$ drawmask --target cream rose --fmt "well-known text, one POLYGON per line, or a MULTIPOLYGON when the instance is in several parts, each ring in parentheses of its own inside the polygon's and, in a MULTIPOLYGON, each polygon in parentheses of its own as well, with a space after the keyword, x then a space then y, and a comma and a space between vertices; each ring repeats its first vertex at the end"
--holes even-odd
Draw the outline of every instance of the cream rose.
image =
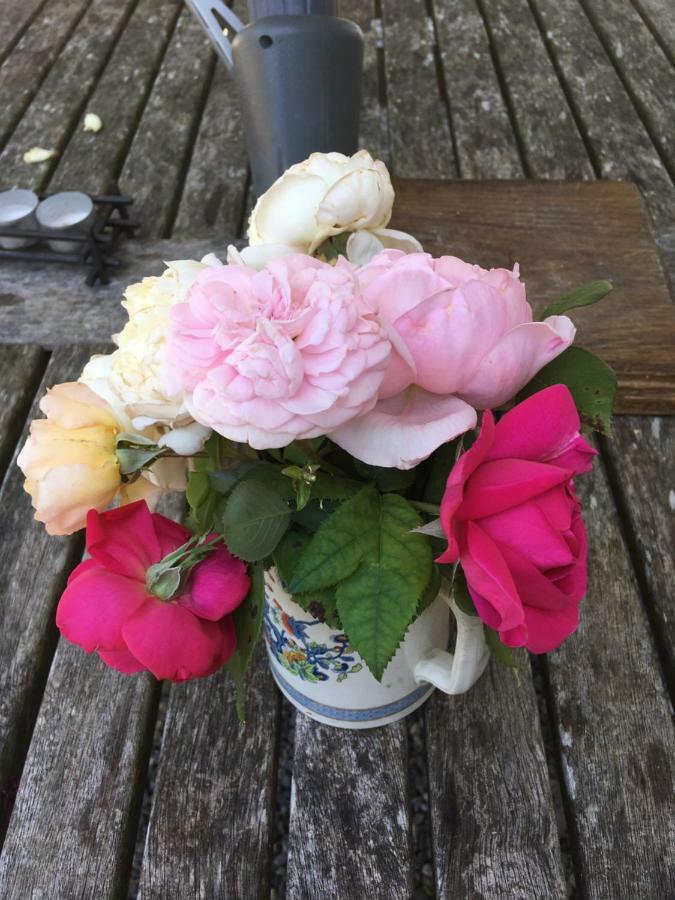
POLYGON ((420 244, 412 236, 387 228, 392 212, 394 192, 388 171, 383 162, 376 160, 364 149, 350 157, 337 153, 314 153, 306 160, 290 167, 259 199, 250 217, 248 235, 250 245, 239 254, 233 247, 228 250, 228 262, 245 264, 259 269, 272 259, 294 252, 313 254, 328 238, 346 232, 352 232, 347 245, 347 257, 359 265, 384 248, 394 247, 411 252, 422 250, 420 244))
POLYGON ((166 427, 168 431, 159 440, 160 446, 168 446, 180 453, 190 454, 198 451, 210 433, 209 429, 195 423, 187 412, 182 395, 170 395, 165 387, 166 343, 172 305, 183 301, 196 276, 206 267, 220 264, 215 256, 210 255, 200 262, 187 260, 171 262, 160 277, 148 277, 128 287, 122 305, 128 312, 129 320, 121 332, 112 337, 118 348, 111 354, 95 356, 87 364, 80 379, 108 402, 128 430, 141 430, 155 424, 166 427))

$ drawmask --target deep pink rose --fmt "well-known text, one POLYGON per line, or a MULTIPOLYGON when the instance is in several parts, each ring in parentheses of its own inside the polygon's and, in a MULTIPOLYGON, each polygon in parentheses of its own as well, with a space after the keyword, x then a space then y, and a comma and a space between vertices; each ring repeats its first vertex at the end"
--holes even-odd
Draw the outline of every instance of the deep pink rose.
POLYGON ((436 259, 425 253, 406 254, 395 250, 384 250, 356 272, 366 310, 380 318, 393 348, 375 408, 334 431, 333 441, 364 462, 405 469, 416 465, 441 445, 476 425, 476 409, 495 408, 513 397, 537 372, 572 343, 576 328, 567 316, 552 316, 541 322, 535 322, 516 266, 513 271, 494 269, 488 271, 449 255, 436 259))
POLYGON ((444 563, 460 562, 479 616, 487 626, 498 631, 502 642, 510 647, 524 646, 535 653, 544 653, 558 646, 578 626, 578 608, 586 588, 586 532, 572 481, 574 475, 589 471, 596 452, 579 433, 580 421, 568 388, 557 384, 534 395, 512 409, 495 425, 491 411, 485 412, 479 436, 471 448, 462 454, 450 473, 441 506, 441 523, 448 540, 448 548, 437 561, 444 563))
POLYGON ((130 673, 148 670, 159 679, 167 679, 177 682, 209 675, 220 669, 236 649, 236 634, 230 613, 246 598, 250 584, 244 563, 234 557, 221 545, 193 569, 184 592, 167 602, 149 593, 146 585, 146 574, 149 567, 186 542, 191 535, 186 529, 167 518, 150 512, 145 502, 141 501, 102 513, 90 510, 87 520, 87 548, 91 558, 81 563, 73 572, 57 608, 56 623, 64 637, 89 652, 96 651, 104 662, 121 672, 130 673))
POLYGON ((335 267, 298 253, 269 263, 260 273, 241 265, 211 267, 198 275, 184 303, 174 306, 168 348, 168 390, 186 393, 186 405, 196 420, 232 440, 247 443, 256 449, 281 448, 296 439, 309 438, 328 433, 374 407, 390 354, 390 343, 376 317, 364 313, 358 283, 350 267, 335 267))

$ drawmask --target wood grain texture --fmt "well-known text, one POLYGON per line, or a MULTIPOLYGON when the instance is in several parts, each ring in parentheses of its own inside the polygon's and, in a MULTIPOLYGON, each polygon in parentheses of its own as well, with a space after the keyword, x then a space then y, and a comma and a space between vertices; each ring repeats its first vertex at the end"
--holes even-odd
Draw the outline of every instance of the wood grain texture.
POLYGON ((629 96, 637 108, 643 122, 665 161, 672 178, 675 174, 675 76, 670 62, 659 46, 638 12, 629 3, 617 5, 604 3, 599 0, 582 0, 582 4, 629 96))
MULTIPOLYGON (((86 105, 89 96, 137 0, 122 0, 113 4, 106 0, 93 0, 82 17, 24 113, 0 155, 0 168, 3 184, 16 184, 28 189, 41 190, 56 163, 28 164, 23 161, 23 152, 36 145, 62 152, 86 105)), ((115 118, 103 122, 104 128, 115 130, 115 118)), ((105 138, 102 132, 98 138, 105 138)))
POLYGON ((4 143, 68 38, 72 29, 85 10, 90 0, 60 0, 59 4, 47 3, 37 16, 0 68, 0 107, 2 114, 0 121, 0 146, 4 143))
POLYGON ((672 64, 675 65, 675 19, 672 14, 672 8, 670 0, 632 0, 633 6, 638 10, 668 56, 672 64))
POLYGON ((446 86, 450 101, 460 177, 477 179, 484 178, 522 178, 523 171, 517 143, 494 67, 485 25, 474 0, 435 0, 433 5, 438 42, 446 86))
POLYGON ((445 102, 438 79, 433 29, 430 25, 424 0, 381 0, 384 45, 390 160, 392 171, 399 177, 451 178, 457 174, 449 122, 445 102))
POLYGON ((668 679, 675 685, 675 619, 672 600, 675 581, 675 449, 675 418, 617 417, 614 421, 614 437, 603 444, 603 452, 610 468, 613 489, 618 495, 623 523, 629 534, 630 546, 645 587, 659 645, 666 662, 668 679))
MULTIPOLYGON (((239 235, 248 182, 248 159, 244 142, 242 121, 238 98, 233 79, 222 61, 217 59, 212 74, 210 86, 196 136, 172 232, 173 236, 185 238, 201 238, 210 237, 220 255, 225 258, 226 243, 239 235)), ((244 0, 235 0, 230 6, 243 23, 248 22, 248 12, 244 0)))
POLYGON ((79 123, 57 164, 55 171, 49 182, 49 191, 76 189, 95 194, 106 191, 111 180, 118 176, 125 156, 146 102, 152 84, 181 8, 179 0, 140 0, 113 52, 100 79, 87 104, 88 110, 95 112, 110 126, 98 133, 84 132, 79 123))
POLYGON ((579 13, 578 0, 532 0, 539 15, 548 46, 565 80, 566 87, 582 121, 588 142, 603 178, 635 181, 644 195, 655 224, 657 240, 668 254, 669 268, 675 263, 672 257, 675 228, 672 211, 675 206, 675 188, 637 114, 635 109, 588 19, 579 13))
POLYGON ((428 251, 438 255, 449 252, 486 266, 511 266, 518 260, 531 304, 537 311, 566 291, 593 279, 608 278, 616 287, 601 304, 570 312, 578 328, 577 343, 601 355, 617 372, 620 387, 617 402, 617 412, 675 412, 675 313, 670 301, 658 255, 639 194, 633 185, 601 182, 458 182, 447 185, 404 181, 399 183, 393 224, 416 235, 428 251))
MULTIPOLYGON (((41 524, 34 522, 30 499, 23 489, 23 474, 15 464, 15 458, 25 439, 26 426, 0 492, 0 659, 0 786, 19 775, 32 729, 56 639, 53 617, 54 607, 70 569, 81 553, 81 540, 76 536, 59 538, 49 537, 41 524)), ((54 354, 47 367, 30 416, 39 416, 37 402, 48 386, 76 378, 89 355, 89 348, 77 347, 60 350, 54 354)))
POLYGON ((485 20, 497 60, 522 146, 529 177, 553 179, 584 179, 593 177, 593 172, 580 134, 527 2, 514 2, 510 0, 476 0, 485 20))
POLYGON ((7 900, 81 897, 103 899, 124 897, 141 789, 152 728, 156 684, 148 675, 130 677, 119 674, 73 645, 60 641, 44 695, 0 861, 0 895, 7 900))
POLYGON ((161 757, 148 832, 139 893, 142 900, 214 897, 262 899, 269 896, 269 873, 273 835, 279 695, 270 676, 262 645, 249 675, 246 700, 247 722, 240 725, 236 716, 234 686, 224 671, 207 680, 172 686, 163 737, 161 757))
POLYGON ((289 835, 287 900, 323 900, 327 897, 344 898, 371 897, 377 900, 408 900, 412 895, 412 848, 410 815, 408 803, 406 727, 404 722, 373 730, 351 731, 323 726, 298 713, 296 717, 295 747, 289 835))
POLYGON ((381 101, 384 94, 384 85, 380 85, 380 68, 379 57, 382 47, 381 22, 375 19, 375 3, 371 0, 342 0, 339 7, 341 16, 355 22, 362 30, 364 41, 364 53, 361 95, 359 147, 367 149, 375 157, 388 162, 388 122, 386 105, 381 101))
POLYGON ((46 0, 25 0, 21 3, 5 2, 2 9, 2 28, 0 32, 0 63, 5 57, 18 42, 33 18, 45 4, 46 0))
POLYGON ((593 472, 577 480, 589 536, 589 582, 578 631, 558 650, 548 656, 552 704, 557 721, 566 798, 577 841, 579 892, 590 900, 625 897, 658 898, 671 896, 675 877, 675 860, 672 851, 675 840, 675 743, 670 710, 626 546, 621 537, 618 518, 601 465, 596 465, 593 472))
POLYGON ((48 360, 48 354, 41 348, 34 345, 5 345, 0 347, 0 482, 11 457, 17 440, 22 431, 32 401, 48 360))
POLYGON ((140 237, 165 237, 170 229, 182 181, 213 70, 214 58, 207 38, 201 25, 186 7, 179 18, 124 164, 120 179, 120 186, 123 192, 134 198, 136 213, 140 219, 141 226, 138 233, 140 237))
POLYGON ((433 837, 437 897, 442 898, 480 897, 485 898, 566 898, 555 817, 533 685, 527 657, 521 656, 522 674, 520 687, 512 673, 493 662, 476 686, 465 696, 448 697, 436 691, 425 709, 430 790, 429 795, 433 837))

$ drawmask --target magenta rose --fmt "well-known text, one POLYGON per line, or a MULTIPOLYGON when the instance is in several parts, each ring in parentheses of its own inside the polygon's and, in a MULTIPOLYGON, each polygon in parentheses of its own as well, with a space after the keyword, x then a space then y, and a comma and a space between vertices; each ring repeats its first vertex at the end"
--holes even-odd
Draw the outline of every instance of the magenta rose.
POLYGON ((449 545, 438 561, 444 563, 460 562, 477 611, 484 624, 498 631, 502 643, 511 647, 525 646, 534 653, 545 653, 557 647, 578 625, 578 608, 586 588, 586 535, 579 502, 574 491, 573 476, 590 470, 596 452, 579 433, 580 420, 568 388, 557 384, 534 395, 510 410, 496 425, 491 411, 485 412, 480 433, 472 447, 462 454, 450 473, 441 506, 441 524, 449 545))

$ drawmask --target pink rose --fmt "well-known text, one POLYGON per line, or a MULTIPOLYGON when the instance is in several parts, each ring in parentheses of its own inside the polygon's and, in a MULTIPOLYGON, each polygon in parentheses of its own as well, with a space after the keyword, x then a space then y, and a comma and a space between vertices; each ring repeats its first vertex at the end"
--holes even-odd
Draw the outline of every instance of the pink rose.
POLYGON ((249 580, 244 563, 234 557, 221 545, 193 569, 183 593, 166 602, 150 593, 146 585, 147 569, 190 539, 190 533, 180 525, 160 515, 150 513, 146 503, 142 501, 100 514, 91 509, 87 519, 87 549, 91 557, 76 567, 58 604, 56 622, 63 636, 88 652, 96 651, 106 664, 124 673, 150 670, 155 677, 177 682, 210 675, 222 667, 236 649, 236 634, 230 613, 243 601, 249 591, 249 580))
POLYGON ((460 561, 478 614, 486 625, 497 630, 503 643, 510 647, 525 646, 534 653, 545 653, 557 647, 578 626, 578 608, 586 588, 586 534, 579 503, 573 489, 573 476, 590 470, 595 451, 579 433, 580 421, 568 388, 556 384, 528 398, 502 417, 496 426, 491 411, 485 412, 480 433, 472 447, 461 455, 449 475, 441 507, 441 523, 448 540, 448 548, 437 561, 444 563, 460 561))
POLYGON ((187 391, 187 406, 194 419, 232 440, 248 443, 257 450, 284 446, 295 439, 315 437, 329 432, 374 407, 391 351, 390 344, 376 318, 363 313, 363 304, 353 272, 347 267, 334 267, 298 253, 272 262, 261 273, 240 264, 206 269, 197 278, 185 302, 172 308, 172 327, 168 348, 171 388, 187 391))

